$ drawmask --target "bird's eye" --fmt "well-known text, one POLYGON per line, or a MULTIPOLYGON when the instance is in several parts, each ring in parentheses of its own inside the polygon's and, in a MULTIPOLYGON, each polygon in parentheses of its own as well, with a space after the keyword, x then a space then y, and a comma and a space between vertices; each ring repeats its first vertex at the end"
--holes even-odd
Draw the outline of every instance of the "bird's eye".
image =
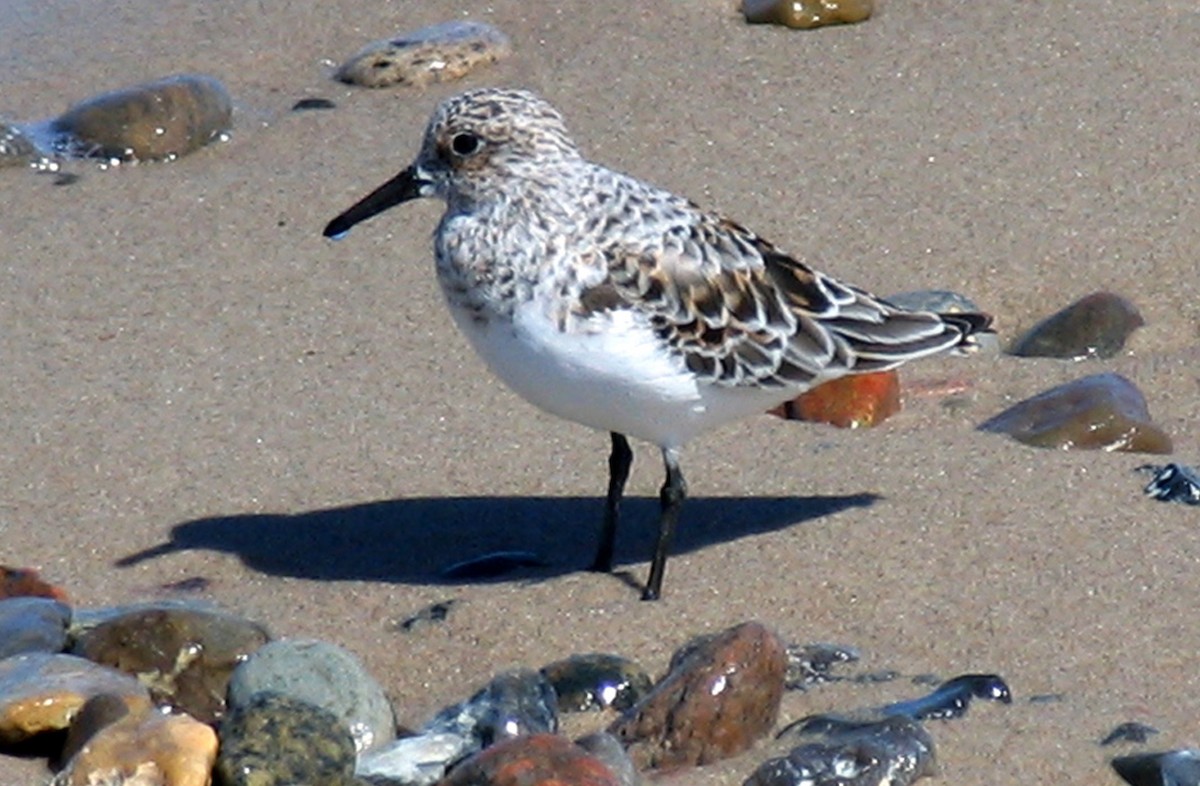
POLYGON ((468 132, 464 132, 455 135, 451 141, 451 148, 455 154, 462 156, 470 156, 479 151, 483 145, 483 141, 478 135, 468 132))

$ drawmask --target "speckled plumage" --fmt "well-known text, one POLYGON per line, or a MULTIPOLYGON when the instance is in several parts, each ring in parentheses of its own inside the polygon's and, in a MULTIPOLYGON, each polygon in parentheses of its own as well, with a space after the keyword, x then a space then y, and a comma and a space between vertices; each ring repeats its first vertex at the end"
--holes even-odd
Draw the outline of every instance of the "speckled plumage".
POLYGON ((386 208, 417 197, 440 197, 448 206, 434 234, 437 275, 455 320, 493 371, 530 402, 554 414, 613 434, 608 516, 595 568, 609 567, 618 503, 628 469, 626 434, 662 447, 669 476, 663 491, 664 520, 646 597, 657 597, 672 521, 684 492, 677 450, 691 438, 729 421, 764 411, 822 382, 850 373, 883 370, 942 350, 970 348, 973 334, 988 328, 986 315, 909 312, 822 274, 732 221, 706 212, 688 200, 583 159, 556 109, 530 92, 482 88, 446 100, 434 112, 415 163, 330 223, 325 235, 336 236, 386 208))

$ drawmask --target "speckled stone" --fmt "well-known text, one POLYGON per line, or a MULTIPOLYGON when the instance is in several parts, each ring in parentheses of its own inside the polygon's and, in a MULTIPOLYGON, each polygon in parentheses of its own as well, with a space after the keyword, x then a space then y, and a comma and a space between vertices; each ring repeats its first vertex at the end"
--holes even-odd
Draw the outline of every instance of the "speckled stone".
POLYGON ((136 676, 149 687, 156 701, 170 703, 203 722, 214 722, 224 711, 226 690, 233 669, 270 639, 267 631, 258 624, 227 614, 183 608, 152 608, 132 611, 104 622, 80 635, 72 648, 75 654, 136 676))
POLYGON ((875 722, 863 723, 814 720, 805 743, 794 748, 787 756, 769 759, 761 764, 745 782, 743 786, 906 786, 935 772, 936 762, 934 744, 928 732, 915 720, 905 717, 892 717, 875 722))
POLYGON ((196 150, 219 138, 232 125, 232 99, 222 83, 213 77, 187 73, 95 96, 72 107, 50 123, 51 132, 57 136, 56 147, 64 154, 122 160, 157 160, 172 159, 196 150))
POLYGON ((0 600, 0 659, 25 652, 38 652, 57 653, 64 649, 66 642, 66 633, 71 617, 71 609, 63 603, 49 598, 33 597, 19 597, 0 600))
POLYGON ((342 719, 354 738, 357 750, 361 752, 391 741, 395 736, 395 721, 391 706, 381 686, 367 671, 359 659, 344 649, 329 643, 311 640, 281 640, 264 645, 234 670, 229 683, 227 698, 230 709, 246 704, 258 693, 269 692, 287 696, 325 709, 342 719))
POLYGON ((458 79, 475 69, 511 55, 511 43, 508 37, 494 27, 480 22, 459 20, 437 24, 368 45, 340 66, 334 77, 347 83, 370 87, 381 87, 400 84, 423 87, 433 83, 458 79))
POLYGON ((748 622, 686 645, 673 657, 670 672, 645 698, 610 725, 609 731, 624 743, 638 768, 665 768, 706 764, 739 754, 769 732, 777 720, 787 669, 786 645, 769 629, 757 622, 748 622))
POLYGON ((117 695, 131 710, 149 707, 151 703, 148 691, 135 679, 125 674, 74 656, 62 654, 31 653, 14 656, 0 661, 0 742, 9 744, 21 742, 41 733, 66 729, 80 708, 93 696, 107 693, 117 695))
POLYGON ((602 711, 606 709, 627 710, 648 693, 652 687, 653 681, 647 672, 631 660, 618 655, 605 653, 576 654, 543 666, 540 671, 549 680, 557 696, 557 705, 560 712, 602 711))
POLYGON ((329 711, 287 697, 261 692, 249 703, 229 713, 220 726, 220 751, 214 773, 218 786, 289 786, 293 784, 322 784, 347 781, 353 776, 356 758, 354 740, 342 720, 329 711))
POLYGON ((137 713, 131 713, 105 726, 90 737, 66 765, 55 781, 55 786, 88 786, 129 783, 126 779, 140 772, 144 774, 155 773, 161 786, 208 786, 217 751, 217 736, 211 727, 182 714, 166 714, 155 709, 147 709, 137 713))
POLYGON ((742 11, 748 23, 772 23, 800 29, 809 29, 832 24, 857 23, 869 18, 873 10, 873 0, 742 0, 742 11))
POLYGON ((1063 449, 1094 449, 1167 454, 1174 450, 1170 437, 1152 422, 1143 395, 1131 381, 1115 373, 1103 373, 1082 378, 1054 388, 1022 401, 979 425, 981 431, 1007 434, 1027 445, 1063 449))
POLYGON ((439 786, 623 786, 603 763, 563 737, 550 734, 536 734, 501 741, 455 767, 439 786))
POLYGON ((1081 299, 1037 324, 1014 343, 1011 354, 1019 356, 1075 359, 1112 357, 1122 350, 1129 336, 1145 323, 1139 311, 1131 302, 1120 296, 1109 292, 1096 292, 1081 299))

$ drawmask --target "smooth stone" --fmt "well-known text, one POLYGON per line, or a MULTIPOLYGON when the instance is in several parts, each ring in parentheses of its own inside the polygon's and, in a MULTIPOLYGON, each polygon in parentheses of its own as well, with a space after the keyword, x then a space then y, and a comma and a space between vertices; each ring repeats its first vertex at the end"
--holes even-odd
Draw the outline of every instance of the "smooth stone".
POLYGON ((1108 372, 1085 377, 1049 390, 1018 403, 976 427, 982 431, 1006 434, 1031 446, 1066 449, 1087 449, 1168 454, 1174 450, 1170 437, 1151 421, 1144 397, 1134 384, 1118 374, 1108 372))
POLYGON ((815 738, 795 748, 786 756, 767 760, 744 782, 744 786, 905 786, 934 773, 936 765, 934 744, 928 733, 916 720, 898 716, 871 723, 857 723, 823 719, 805 733, 815 738))
POLYGON ((156 709, 147 709, 139 713, 132 713, 109 724, 92 735, 67 763, 64 769, 55 779, 55 786, 94 786, 98 784, 129 784, 139 774, 158 778, 147 782, 167 786, 208 786, 218 747, 217 735, 210 726, 183 714, 166 714, 156 709))
POLYGON ((543 666, 540 671, 549 680, 557 696, 557 707, 560 712, 602 711, 610 708, 620 711, 628 710, 651 690, 653 681, 648 673, 630 659, 615 654, 591 653, 572 656, 543 666))
POLYGON ((131 709, 148 707, 151 703, 149 691, 133 677, 75 656, 63 654, 31 653, 11 657, 0 661, 0 743, 11 744, 22 742, 38 734, 66 729, 73 718, 89 699, 99 694, 115 694, 131 709))
POLYGON ((71 607, 53 599, 38 597, 20 597, 0 600, 0 659, 27 652, 39 652, 56 653, 64 649, 71 617, 71 607))
POLYGON ((1159 734, 1159 730, 1147 724, 1134 721, 1119 724, 1099 742, 1100 746, 1107 746, 1117 743, 1146 743, 1150 737, 1159 734))
POLYGON ((20 128, 10 124, 0 123, 0 167, 11 166, 28 166, 36 157, 36 147, 20 128))
POLYGON ((356 771, 357 776, 377 786, 428 786, 443 778, 449 765, 462 759, 473 750, 472 741, 459 735, 446 733, 430 733, 399 739, 385 745, 376 747, 360 755, 356 771))
POLYGON ((473 21, 452 21, 433 25, 369 44, 340 66, 334 77, 343 82, 369 87, 380 87, 398 84, 423 87, 433 83, 459 79, 478 67, 493 63, 510 55, 512 47, 509 38, 491 25, 473 21))
POLYGON ((623 786, 602 762, 565 738, 554 734, 535 734, 501 741, 454 767, 442 782, 442 786, 623 786))
POLYGON ((742 0, 742 11, 748 23, 772 23, 800 29, 809 29, 832 24, 855 23, 868 19, 873 10, 873 0, 742 0))
POLYGON ((605 731, 598 731, 575 740, 575 744, 603 763, 616 778, 622 786, 641 786, 642 780, 636 767, 622 743, 613 735, 605 731))
POLYGON ((1120 296, 1109 292, 1096 292, 1085 297, 1038 323, 1014 343, 1011 354, 1018 356, 1078 359, 1089 358, 1110 358, 1122 350, 1128 337, 1145 323, 1139 311, 1131 302, 1120 296))
POLYGON ((788 664, 785 685, 788 690, 803 689, 809 685, 830 681, 833 666, 848 663, 857 662, 862 654, 854 647, 823 643, 803 645, 789 645, 786 649, 788 664))
POLYGON ((1003 678, 994 674, 965 674, 953 678, 941 684, 932 692, 924 697, 890 704, 881 709, 882 714, 889 716, 907 716, 916 720, 957 718, 965 715, 973 698, 1012 704, 1011 690, 1003 678))
POLYGON ((1133 786, 1195 786, 1200 783, 1200 750, 1192 749, 1181 749, 1172 751, 1144 753, 1114 758, 1111 763, 1112 767, 1125 781, 1133 786))
POLYGON ((136 676, 149 687, 157 702, 169 703, 203 722, 213 722, 223 715, 227 688, 233 670, 269 640, 268 632, 257 623, 222 613, 182 608, 153 608, 130 612, 104 622, 81 634, 74 644, 72 652, 95 662, 114 667, 136 676))
POLYGON ((339 779, 343 782, 353 777, 356 760, 354 740, 342 720, 329 711, 283 696, 261 692, 249 703, 230 712, 220 724, 220 749, 215 769, 215 783, 225 786, 289 786, 293 784, 324 784, 339 779))
POLYGON ((205 75, 185 74, 170 77, 98 95, 75 105, 50 123, 50 131, 57 136, 55 147, 65 155, 125 160, 168 160, 192 152, 208 144, 230 129, 232 122, 232 99, 220 80, 205 75))
POLYGON ((1136 469, 1142 472, 1149 472, 1153 477, 1144 489, 1146 495, 1161 501, 1193 505, 1200 505, 1200 474, 1190 466, 1176 463, 1171 463, 1161 466, 1147 464, 1136 469))
POLYGON ((483 688, 466 701, 444 708, 424 727, 423 733, 449 733, 471 740, 471 750, 479 750, 507 738, 540 733, 554 733, 558 731, 557 698, 549 681, 540 673, 524 669, 499 674, 483 688))
POLYGON ((228 685, 227 702, 230 709, 247 704, 258 693, 269 692, 287 696, 325 709, 342 719, 354 738, 356 749, 360 753, 391 741, 395 736, 395 721, 391 705, 381 686, 368 672, 359 659, 345 649, 326 642, 309 640, 280 640, 263 645, 233 671, 228 685))
POLYGON ((849 375, 823 383, 793 399, 783 403, 768 412, 785 419, 827 423, 842 428, 859 428, 877 425, 901 410, 901 391, 898 373, 894 369, 888 371, 849 375))
POLYGON ((66 602, 68 599, 65 591, 43 580, 36 570, 31 569, 0 566, 0 599, 19 597, 44 597, 66 602))
POLYGON ((778 717, 787 668, 786 648, 776 635, 760 623, 748 622, 690 643, 674 655, 669 672, 646 697, 610 725, 608 731, 621 740, 639 769, 700 765, 731 757, 749 748, 757 740, 769 733, 778 717))

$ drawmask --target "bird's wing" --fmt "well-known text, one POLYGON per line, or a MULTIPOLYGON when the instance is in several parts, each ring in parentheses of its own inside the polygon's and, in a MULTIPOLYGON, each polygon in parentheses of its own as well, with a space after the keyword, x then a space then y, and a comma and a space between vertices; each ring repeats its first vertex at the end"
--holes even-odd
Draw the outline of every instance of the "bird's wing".
POLYGON ((688 369, 713 383, 732 386, 746 385, 806 388, 845 373, 886 370, 909 359, 972 343, 969 335, 987 328, 986 315, 913 312, 900 309, 859 289, 845 285, 788 255, 734 222, 694 210, 685 221, 673 221, 665 231, 645 241, 610 245, 603 251, 608 274, 602 282, 583 291, 580 303, 590 310, 629 307, 645 312, 661 339, 684 358, 688 369))

